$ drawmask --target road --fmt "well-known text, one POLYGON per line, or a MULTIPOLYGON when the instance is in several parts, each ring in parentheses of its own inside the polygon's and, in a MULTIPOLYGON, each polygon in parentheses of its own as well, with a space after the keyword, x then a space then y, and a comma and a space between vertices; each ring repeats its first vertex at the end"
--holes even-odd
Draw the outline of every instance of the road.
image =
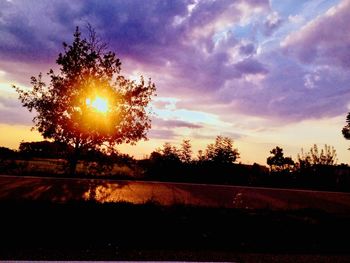
POLYGON ((316 209, 332 213, 350 213, 350 193, 345 193, 282 189, 264 188, 218 185, 213 185, 182 183, 148 182, 138 181, 117 181, 113 180, 61 178, 31 177, 27 177, 0 175, 0 200, 47 200, 55 202, 65 202, 83 200, 95 200, 99 202, 117 202, 124 201, 139 204, 150 201, 165 205, 179 204, 214 207, 284 210, 285 209, 300 209, 307 208, 316 209))

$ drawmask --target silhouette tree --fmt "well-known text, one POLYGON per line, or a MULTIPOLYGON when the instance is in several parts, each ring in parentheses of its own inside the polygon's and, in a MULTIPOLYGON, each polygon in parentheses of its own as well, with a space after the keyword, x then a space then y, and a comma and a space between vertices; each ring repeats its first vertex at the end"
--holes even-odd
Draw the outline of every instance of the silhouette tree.
POLYGON ((336 151, 333 146, 329 146, 326 144, 323 150, 322 148, 320 152, 316 144, 315 144, 311 147, 309 152, 305 153, 302 148, 301 153, 302 154, 298 154, 298 159, 299 165, 301 168, 305 168, 317 165, 335 165, 337 162, 337 156, 336 151))
POLYGON ((190 141, 191 140, 183 140, 183 142, 182 142, 179 156, 181 161, 188 164, 191 162, 192 158, 192 147, 190 141))
POLYGON ((101 42, 93 29, 89 27, 89 38, 82 38, 78 26, 74 34, 74 39, 71 45, 63 43, 64 53, 60 53, 56 62, 60 66, 58 75, 51 69, 47 74, 51 80, 47 86, 43 80, 41 72, 38 77, 31 77, 32 90, 28 91, 14 86, 24 107, 27 107, 29 111, 35 110, 37 114, 33 119, 34 125, 33 129, 37 129, 45 138, 71 145, 74 149, 68 158, 70 166, 70 173, 74 174, 80 153, 85 148, 100 148, 103 144, 112 149, 116 144, 127 143, 132 144, 141 139, 147 139, 146 135, 151 126, 150 120, 147 108, 152 96, 155 92, 155 86, 150 79, 146 82, 141 75, 139 83, 129 80, 120 74, 121 63, 113 51, 106 51, 106 45, 101 42))
POLYGON ((208 161, 212 161, 219 164, 231 164, 235 162, 239 157, 239 153, 238 150, 233 148, 233 140, 228 137, 217 136, 214 144, 210 144, 207 146, 206 153, 206 158, 204 158, 208 161))
POLYGON ((14 150, 10 149, 6 147, 1 147, 0 145, 0 163, 2 159, 3 160, 14 158, 17 154, 18 153, 14 150))
POLYGON ((275 148, 270 151, 270 152, 272 155, 267 158, 267 163, 270 167, 271 171, 277 171, 275 172, 286 171, 290 171, 292 167, 294 164, 294 162, 291 157, 284 157, 283 149, 277 146, 275 148))
POLYGON ((165 142, 163 145, 163 149, 158 150, 160 154, 161 152, 162 159, 167 162, 180 162, 180 156, 179 151, 176 147, 171 145, 169 142, 165 142))
MULTIPOLYGON (((346 120, 347 125, 343 127, 342 132, 343 135, 345 139, 350 140, 350 111, 347 115, 346 120)), ((350 151, 350 148, 349 149, 350 151)))
POLYGON ((27 157, 32 158, 30 157, 52 158, 64 158, 66 152, 69 151, 71 147, 67 147, 67 145, 63 143, 46 141, 39 141, 37 142, 21 142, 19 148, 19 152, 22 157, 27 157))
POLYGON ((205 161, 206 159, 206 157, 203 151, 204 150, 198 150, 197 159, 199 163, 200 161, 200 163, 205 161))

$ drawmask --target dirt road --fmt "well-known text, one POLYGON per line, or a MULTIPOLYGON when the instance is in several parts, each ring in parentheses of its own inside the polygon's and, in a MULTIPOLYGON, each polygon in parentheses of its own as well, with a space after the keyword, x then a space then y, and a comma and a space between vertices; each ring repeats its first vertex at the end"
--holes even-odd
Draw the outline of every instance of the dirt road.
POLYGON ((317 209, 333 213, 350 213, 350 194, 346 193, 326 192, 299 190, 244 187, 236 186, 209 185, 199 184, 152 182, 130 181, 98 180, 57 178, 29 177, 23 177, 0 175, 0 200, 49 200, 55 202, 64 202, 80 200, 96 200, 99 202, 114 202, 125 201, 138 204, 152 201, 165 205, 180 204, 213 207, 239 208, 256 209, 264 209, 266 208, 275 210, 308 208, 317 209))

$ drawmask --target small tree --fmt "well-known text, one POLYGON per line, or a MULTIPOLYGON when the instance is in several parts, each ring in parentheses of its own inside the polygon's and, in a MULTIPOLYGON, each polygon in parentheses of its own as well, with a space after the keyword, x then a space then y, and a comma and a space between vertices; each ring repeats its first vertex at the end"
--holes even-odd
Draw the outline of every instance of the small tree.
POLYGON ((183 142, 182 142, 179 156, 181 161, 188 164, 189 163, 192 161, 192 147, 190 141, 191 140, 183 140, 183 142))
POLYGON ((270 167, 271 171, 277 171, 275 172, 286 171, 290 171, 294 164, 294 162, 291 157, 284 157, 283 149, 277 146, 275 148, 270 151, 270 152, 272 155, 267 158, 267 163, 270 167))
POLYGON ((227 164, 231 164, 235 162, 239 157, 239 153, 238 150, 233 148, 233 140, 228 137, 217 136, 215 142, 215 144, 210 144, 207 146, 206 153, 206 160, 215 162, 216 163, 227 164))
POLYGON ((309 152, 305 153, 302 148, 301 153, 302 154, 298 154, 298 160, 300 168, 305 168, 314 166, 319 165, 335 165, 337 162, 337 156, 336 151, 333 146, 329 146, 326 144, 323 150, 322 148, 320 152, 316 144, 315 144, 311 147, 309 152))
POLYGON ((169 162, 180 162, 179 150, 174 146, 172 146, 169 142, 165 142, 163 145, 163 149, 158 149, 158 151, 161 155, 163 160, 169 162))
MULTIPOLYGON (((343 127, 342 132, 343 135, 345 139, 350 140, 350 111, 347 115, 346 120, 347 125, 343 127)), ((350 151, 350 148, 349 149, 350 151)))
POLYGON ((93 29, 89 28, 89 39, 82 38, 78 27, 74 34, 74 39, 71 45, 63 43, 64 53, 60 53, 56 62, 60 66, 58 75, 51 69, 48 74, 50 81, 49 86, 44 83, 41 72, 38 77, 31 77, 32 90, 27 90, 15 87, 23 106, 27 107, 30 111, 35 110, 37 114, 33 120, 34 124, 33 129, 37 129, 45 138, 71 145, 75 150, 69 155, 70 173, 74 174, 80 152, 87 148, 98 148, 105 144, 111 149, 117 144, 126 143, 134 143, 141 139, 147 139, 146 135, 151 126, 149 117, 146 109, 155 91, 155 86, 150 79, 147 83, 141 76, 139 84, 120 75, 121 63, 114 53, 106 50, 106 45, 100 42, 93 29))

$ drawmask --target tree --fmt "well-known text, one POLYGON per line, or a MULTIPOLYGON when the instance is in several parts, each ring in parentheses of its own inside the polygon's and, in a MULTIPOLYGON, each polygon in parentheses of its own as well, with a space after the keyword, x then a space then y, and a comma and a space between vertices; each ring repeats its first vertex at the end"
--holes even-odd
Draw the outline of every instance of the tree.
POLYGON ((311 147, 309 152, 305 153, 302 148, 301 153, 302 154, 298 154, 298 160, 300 168, 305 168, 314 166, 319 165, 330 165, 328 166, 335 165, 337 162, 337 156, 336 151, 333 146, 329 146, 326 144, 323 149, 319 152, 318 148, 316 144, 315 144, 311 147))
POLYGON ((11 159, 15 157, 17 154, 18 153, 14 150, 10 149, 6 147, 1 147, 0 145, 0 161, 3 160, 7 159, 11 159))
POLYGON ((200 161, 200 163, 205 161, 206 159, 206 157, 203 151, 204 150, 198 150, 197 159, 199 163, 200 161))
POLYGON ((270 167, 271 171, 290 171, 292 166, 294 165, 294 162, 291 157, 284 157, 283 149, 277 146, 275 148, 270 151, 270 152, 272 155, 267 158, 267 163, 270 167))
POLYGON ((169 142, 165 142, 163 145, 163 149, 158 150, 159 153, 161 153, 162 159, 163 160, 167 162, 180 162, 179 150, 174 146, 172 146, 169 142))
POLYGON ((192 158, 192 147, 190 141, 191 140, 183 140, 183 142, 182 142, 179 156, 181 161, 188 164, 191 162, 192 158))
MULTIPOLYGON (((342 132, 343 135, 345 139, 350 140, 350 111, 347 115, 346 120, 347 125, 343 127, 342 132)), ((350 148, 349 149, 350 151, 350 148)))
POLYGON ((223 164, 231 164, 235 162, 239 157, 239 153, 238 150, 233 148, 233 141, 231 138, 227 137, 217 136, 215 142, 215 144, 210 144, 207 146, 206 153, 206 157, 205 159, 209 161, 213 161, 214 163, 223 164))
POLYGON ((14 86, 24 107, 31 111, 35 110, 37 114, 33 119, 34 125, 33 129, 37 129, 45 139, 51 139, 73 146, 74 150, 68 159, 70 164, 70 172, 74 175, 80 152, 87 148, 99 148, 105 145, 111 149, 117 144, 126 143, 132 144, 141 139, 147 139, 146 135, 151 126, 149 115, 146 109, 155 91, 155 86, 150 79, 146 82, 141 75, 139 83, 129 80, 120 74, 121 63, 113 51, 106 51, 106 45, 99 40, 94 30, 89 26, 89 39, 82 38, 78 26, 74 34, 74 39, 71 45, 63 43, 64 53, 60 53, 56 62, 60 66, 58 75, 51 69, 47 74, 50 81, 48 85, 43 81, 41 72, 38 77, 31 77, 32 90, 26 90, 14 86))

